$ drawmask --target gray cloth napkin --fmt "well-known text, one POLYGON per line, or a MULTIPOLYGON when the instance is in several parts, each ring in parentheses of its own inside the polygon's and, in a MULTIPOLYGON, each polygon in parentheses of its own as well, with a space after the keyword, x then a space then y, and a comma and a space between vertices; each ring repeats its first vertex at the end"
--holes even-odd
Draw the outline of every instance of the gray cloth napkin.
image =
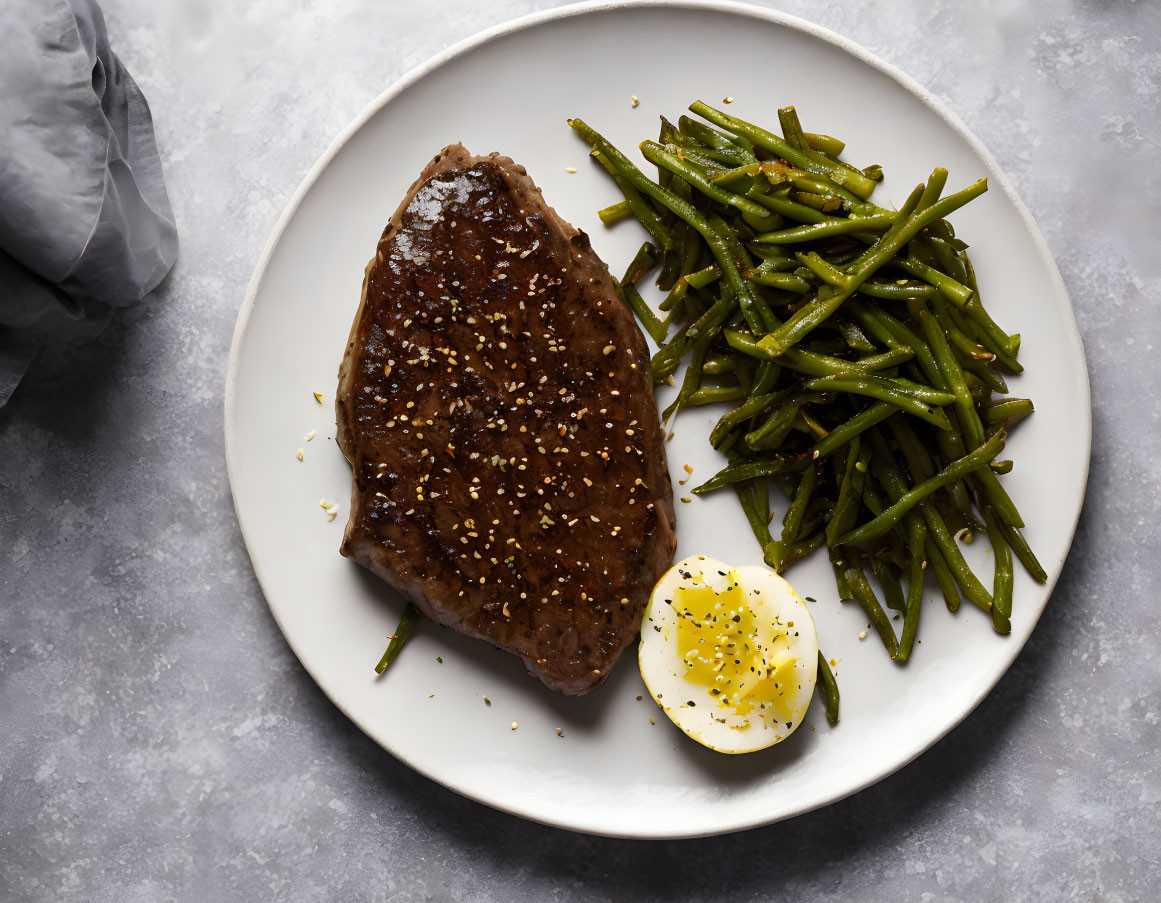
POLYGON ((148 105, 132 78, 109 48, 104 19, 95 0, 0 0, 0 407, 5 404, 40 347, 78 343, 94 338, 107 324, 113 308, 137 302, 164 278, 177 256, 177 234, 164 183, 148 105))

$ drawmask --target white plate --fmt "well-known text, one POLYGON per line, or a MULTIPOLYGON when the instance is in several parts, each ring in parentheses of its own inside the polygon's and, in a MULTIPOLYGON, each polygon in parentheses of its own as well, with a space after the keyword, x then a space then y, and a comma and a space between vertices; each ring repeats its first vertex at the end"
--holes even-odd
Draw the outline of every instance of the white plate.
MULTIPOLYGON (((1063 564, 1079 514, 1088 467, 1090 410, 1084 354, 1064 286, 1038 231, 989 154, 955 117, 913 82, 845 39, 780 13, 721 3, 621 5, 601 4, 555 10, 494 29, 440 55, 385 93, 338 139, 311 171, 273 231, 239 316, 227 382, 226 435, 230 479, 242 532, 270 607, 297 657, 330 698, 372 738, 415 769, 464 795, 529 818, 586 832, 639 837, 711 835, 771 822, 836 801, 888 775, 928 748, 967 715, 1003 675, 1032 631, 1063 564), (883 164, 888 175, 875 200, 896 203, 937 164, 950 169, 949 191, 989 175, 992 191, 953 217, 958 233, 970 241, 985 301, 1000 323, 1022 335, 1026 375, 1011 381, 1013 393, 1035 398, 1038 412, 1017 430, 1008 447, 1018 466, 1005 482, 1028 521, 1027 534, 1052 578, 1046 588, 1017 573, 1012 635, 1004 638, 969 604, 953 617, 929 591, 915 655, 907 667, 892 665, 858 608, 840 606, 826 559, 817 555, 788 574, 801 593, 813 597, 822 648, 839 663, 843 721, 832 730, 817 703, 794 738, 763 753, 727 759, 687 741, 649 702, 631 649, 604 688, 580 700, 558 696, 527 677, 518 659, 434 625, 424 625, 383 680, 372 672, 403 607, 398 597, 337 551, 347 511, 350 472, 332 439, 336 372, 360 291, 364 265, 403 193, 434 152, 459 139, 477 154, 497 149, 523 163, 562 216, 590 233, 596 250, 619 271, 643 238, 635 224, 603 229, 595 209, 617 200, 617 191, 564 122, 578 114, 624 149, 656 134, 658 113, 674 118, 694 99, 737 98, 731 112, 761 123, 777 123, 776 107, 793 102, 808 129, 842 136, 850 160, 883 164), (341 502, 341 516, 328 524, 319 498, 341 502)), ((739 563, 760 561, 760 552, 731 493, 679 505, 679 557, 698 552, 739 563)), ((668 454, 676 488, 687 463, 702 480, 721 465, 706 438, 715 413, 683 414, 668 454)), ((980 542, 968 550, 988 573, 980 542)))

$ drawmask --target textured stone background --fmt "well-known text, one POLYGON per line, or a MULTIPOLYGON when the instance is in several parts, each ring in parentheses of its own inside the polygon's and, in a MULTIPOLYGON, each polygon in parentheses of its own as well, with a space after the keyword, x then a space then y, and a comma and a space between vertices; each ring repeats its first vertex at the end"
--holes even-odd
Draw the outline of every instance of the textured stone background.
POLYGON ((1158 524, 1161 519, 1161 334, 1161 117, 1161 5, 1144 2, 840 2, 775 4, 857 39, 941 96, 994 151, 1037 217, 1071 290, 1090 360, 1095 422, 1092 473, 1081 529, 1048 612, 1010 674, 962 726, 903 772, 843 803, 766 829, 701 842, 616 842, 544 828, 477 806, 408 771, 352 727, 300 669, 267 612, 236 527, 226 479, 221 432, 224 367, 236 313, 261 245, 301 176, 338 131, 388 83, 438 49, 494 23, 552 4, 533 0, 407 4, 356 0, 104 0, 113 43, 151 100, 183 243, 178 268, 156 294, 56 372, 42 365, 0 416, 0 901, 542 900, 1157 900, 1161 879, 1161 683, 1158 524))

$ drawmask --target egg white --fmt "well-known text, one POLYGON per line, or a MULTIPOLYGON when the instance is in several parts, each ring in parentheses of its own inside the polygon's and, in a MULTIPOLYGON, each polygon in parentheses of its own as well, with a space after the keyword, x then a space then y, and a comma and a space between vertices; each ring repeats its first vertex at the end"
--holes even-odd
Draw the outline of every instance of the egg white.
POLYGON ((818 644, 815 624, 806 603, 782 577, 765 567, 752 565, 735 568, 707 556, 690 556, 670 568, 657 583, 643 618, 639 651, 640 671, 652 697, 668 716, 685 734, 708 748, 730 754, 758 751, 786 739, 802 722, 813 697, 817 671, 818 644), (728 588, 731 572, 741 585, 746 603, 763 629, 783 633, 787 652, 794 660, 791 678, 782 682, 780 704, 786 708, 776 715, 772 708, 754 708, 742 715, 721 696, 712 696, 708 687, 686 678, 688 668, 679 651, 677 631, 678 615, 673 603, 682 584, 692 585, 697 578, 720 594, 728 588))

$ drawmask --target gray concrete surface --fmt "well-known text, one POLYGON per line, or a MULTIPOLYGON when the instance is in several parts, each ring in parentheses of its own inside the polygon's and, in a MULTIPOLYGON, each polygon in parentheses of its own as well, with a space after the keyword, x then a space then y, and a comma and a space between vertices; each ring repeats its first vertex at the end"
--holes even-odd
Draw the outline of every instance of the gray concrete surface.
POLYGON ((0 901, 544 900, 1155 901, 1161 898, 1161 658, 1158 653, 1161 495, 1161 289, 1161 117, 1161 6, 1145 2, 790 2, 781 6, 859 40, 941 96, 993 150, 1038 218, 1072 293, 1091 363, 1095 424, 1091 482, 1079 533, 1049 610, 1010 674, 961 727, 903 772, 845 802, 764 830, 698 842, 617 842, 542 828, 471 803, 412 773, 364 737, 326 700, 286 648, 257 588, 232 512, 221 435, 224 366, 236 312, 261 245, 300 177, 337 132, 383 87, 434 51, 483 27, 550 4, 528 0, 483 4, 452 0, 412 4, 351 0, 105 0, 112 42, 151 100, 183 244, 178 267, 158 292, 56 371, 40 366, 0 418, 0 901))

